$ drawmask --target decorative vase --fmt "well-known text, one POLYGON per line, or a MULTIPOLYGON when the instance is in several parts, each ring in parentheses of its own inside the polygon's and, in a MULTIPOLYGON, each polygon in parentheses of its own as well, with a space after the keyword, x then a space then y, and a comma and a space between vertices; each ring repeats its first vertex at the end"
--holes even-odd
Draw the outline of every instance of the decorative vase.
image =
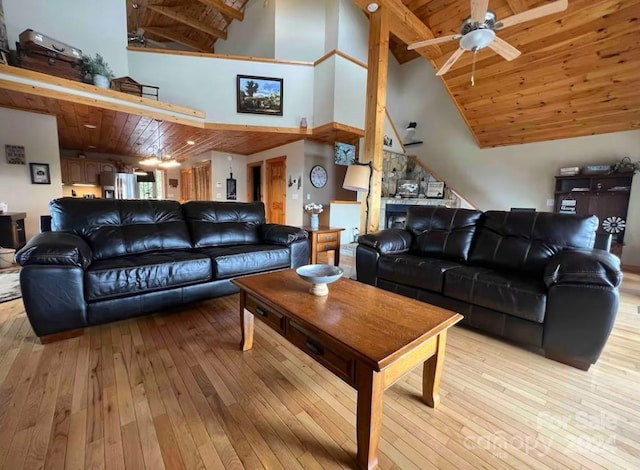
POLYGON ((102 75, 96 74, 93 77, 93 82, 95 86, 102 88, 106 88, 108 89, 110 85, 110 81, 108 77, 102 75))
POLYGON ((310 214, 311 220, 311 228, 315 230, 317 230, 319 227, 319 214, 315 213, 311 213, 313 214, 310 214))

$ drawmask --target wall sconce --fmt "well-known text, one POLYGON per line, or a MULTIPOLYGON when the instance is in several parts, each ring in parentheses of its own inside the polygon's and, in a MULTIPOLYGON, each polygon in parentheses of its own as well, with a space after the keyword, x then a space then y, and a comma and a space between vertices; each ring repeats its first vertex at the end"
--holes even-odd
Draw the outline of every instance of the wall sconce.
POLYGON ((293 187, 291 186, 297 185, 297 189, 300 189, 301 187, 301 181, 302 177, 301 176, 297 178, 292 178, 290 174, 288 182, 288 187, 293 187))

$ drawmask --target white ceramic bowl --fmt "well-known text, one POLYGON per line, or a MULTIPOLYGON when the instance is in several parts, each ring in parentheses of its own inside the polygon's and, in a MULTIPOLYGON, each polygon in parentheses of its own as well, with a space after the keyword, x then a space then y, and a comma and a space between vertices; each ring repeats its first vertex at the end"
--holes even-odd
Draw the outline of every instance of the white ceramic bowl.
POLYGON ((343 274, 343 269, 336 266, 325 264, 311 264, 297 268, 296 272, 302 279, 311 283, 310 293, 319 296, 328 295, 328 289, 327 284, 338 280, 343 274))

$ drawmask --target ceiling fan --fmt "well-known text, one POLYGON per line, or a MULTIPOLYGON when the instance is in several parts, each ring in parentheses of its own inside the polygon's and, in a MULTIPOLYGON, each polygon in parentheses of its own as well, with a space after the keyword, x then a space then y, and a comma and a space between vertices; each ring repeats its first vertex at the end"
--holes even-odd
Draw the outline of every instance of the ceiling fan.
MULTIPOLYGON (((481 49, 488 47, 510 62, 521 54, 519 50, 497 36, 495 31, 521 23, 563 11, 568 7, 568 0, 558 0, 511 16, 503 20, 498 21, 494 12, 488 10, 489 0, 471 0, 471 16, 463 21, 460 33, 431 39, 410 44, 407 49, 411 50, 454 40, 460 39, 459 47, 449 58, 437 72, 437 76, 444 75, 466 50, 474 53, 474 70, 475 68, 475 54, 481 49)), ((473 86, 473 71, 471 80, 473 86)))

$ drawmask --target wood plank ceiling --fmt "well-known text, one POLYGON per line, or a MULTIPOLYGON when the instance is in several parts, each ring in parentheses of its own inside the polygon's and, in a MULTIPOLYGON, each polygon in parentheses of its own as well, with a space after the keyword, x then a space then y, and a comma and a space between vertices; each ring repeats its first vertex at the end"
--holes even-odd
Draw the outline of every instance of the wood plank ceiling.
MULTIPOLYGON (((442 78, 481 147, 488 147, 532 142, 635 129, 640 127, 640 0, 569 0, 569 8, 563 12, 500 30, 497 35, 522 51, 522 55, 509 63, 488 48, 479 51, 476 60, 475 87, 470 82, 473 53, 466 52, 442 78)), ((470 0, 401 0, 437 37, 458 33, 463 20, 469 16, 470 0)), ((536 0, 490 0, 489 8, 500 19, 549 2, 536 0)), ((402 64, 419 57, 396 37, 392 37, 390 49, 402 64)), ((432 61, 437 70, 458 47, 458 40, 440 44, 443 55, 432 61)))
MULTIPOLYGON (((168 42, 177 43, 199 52, 214 52, 215 41, 219 38, 226 39, 226 32, 230 23, 235 20, 243 21, 243 10, 248 0, 127 0, 127 19, 128 31, 133 32, 143 30, 145 38, 150 39, 158 43, 164 43, 168 42)), ((132 42, 131 45, 140 45, 132 42)))

